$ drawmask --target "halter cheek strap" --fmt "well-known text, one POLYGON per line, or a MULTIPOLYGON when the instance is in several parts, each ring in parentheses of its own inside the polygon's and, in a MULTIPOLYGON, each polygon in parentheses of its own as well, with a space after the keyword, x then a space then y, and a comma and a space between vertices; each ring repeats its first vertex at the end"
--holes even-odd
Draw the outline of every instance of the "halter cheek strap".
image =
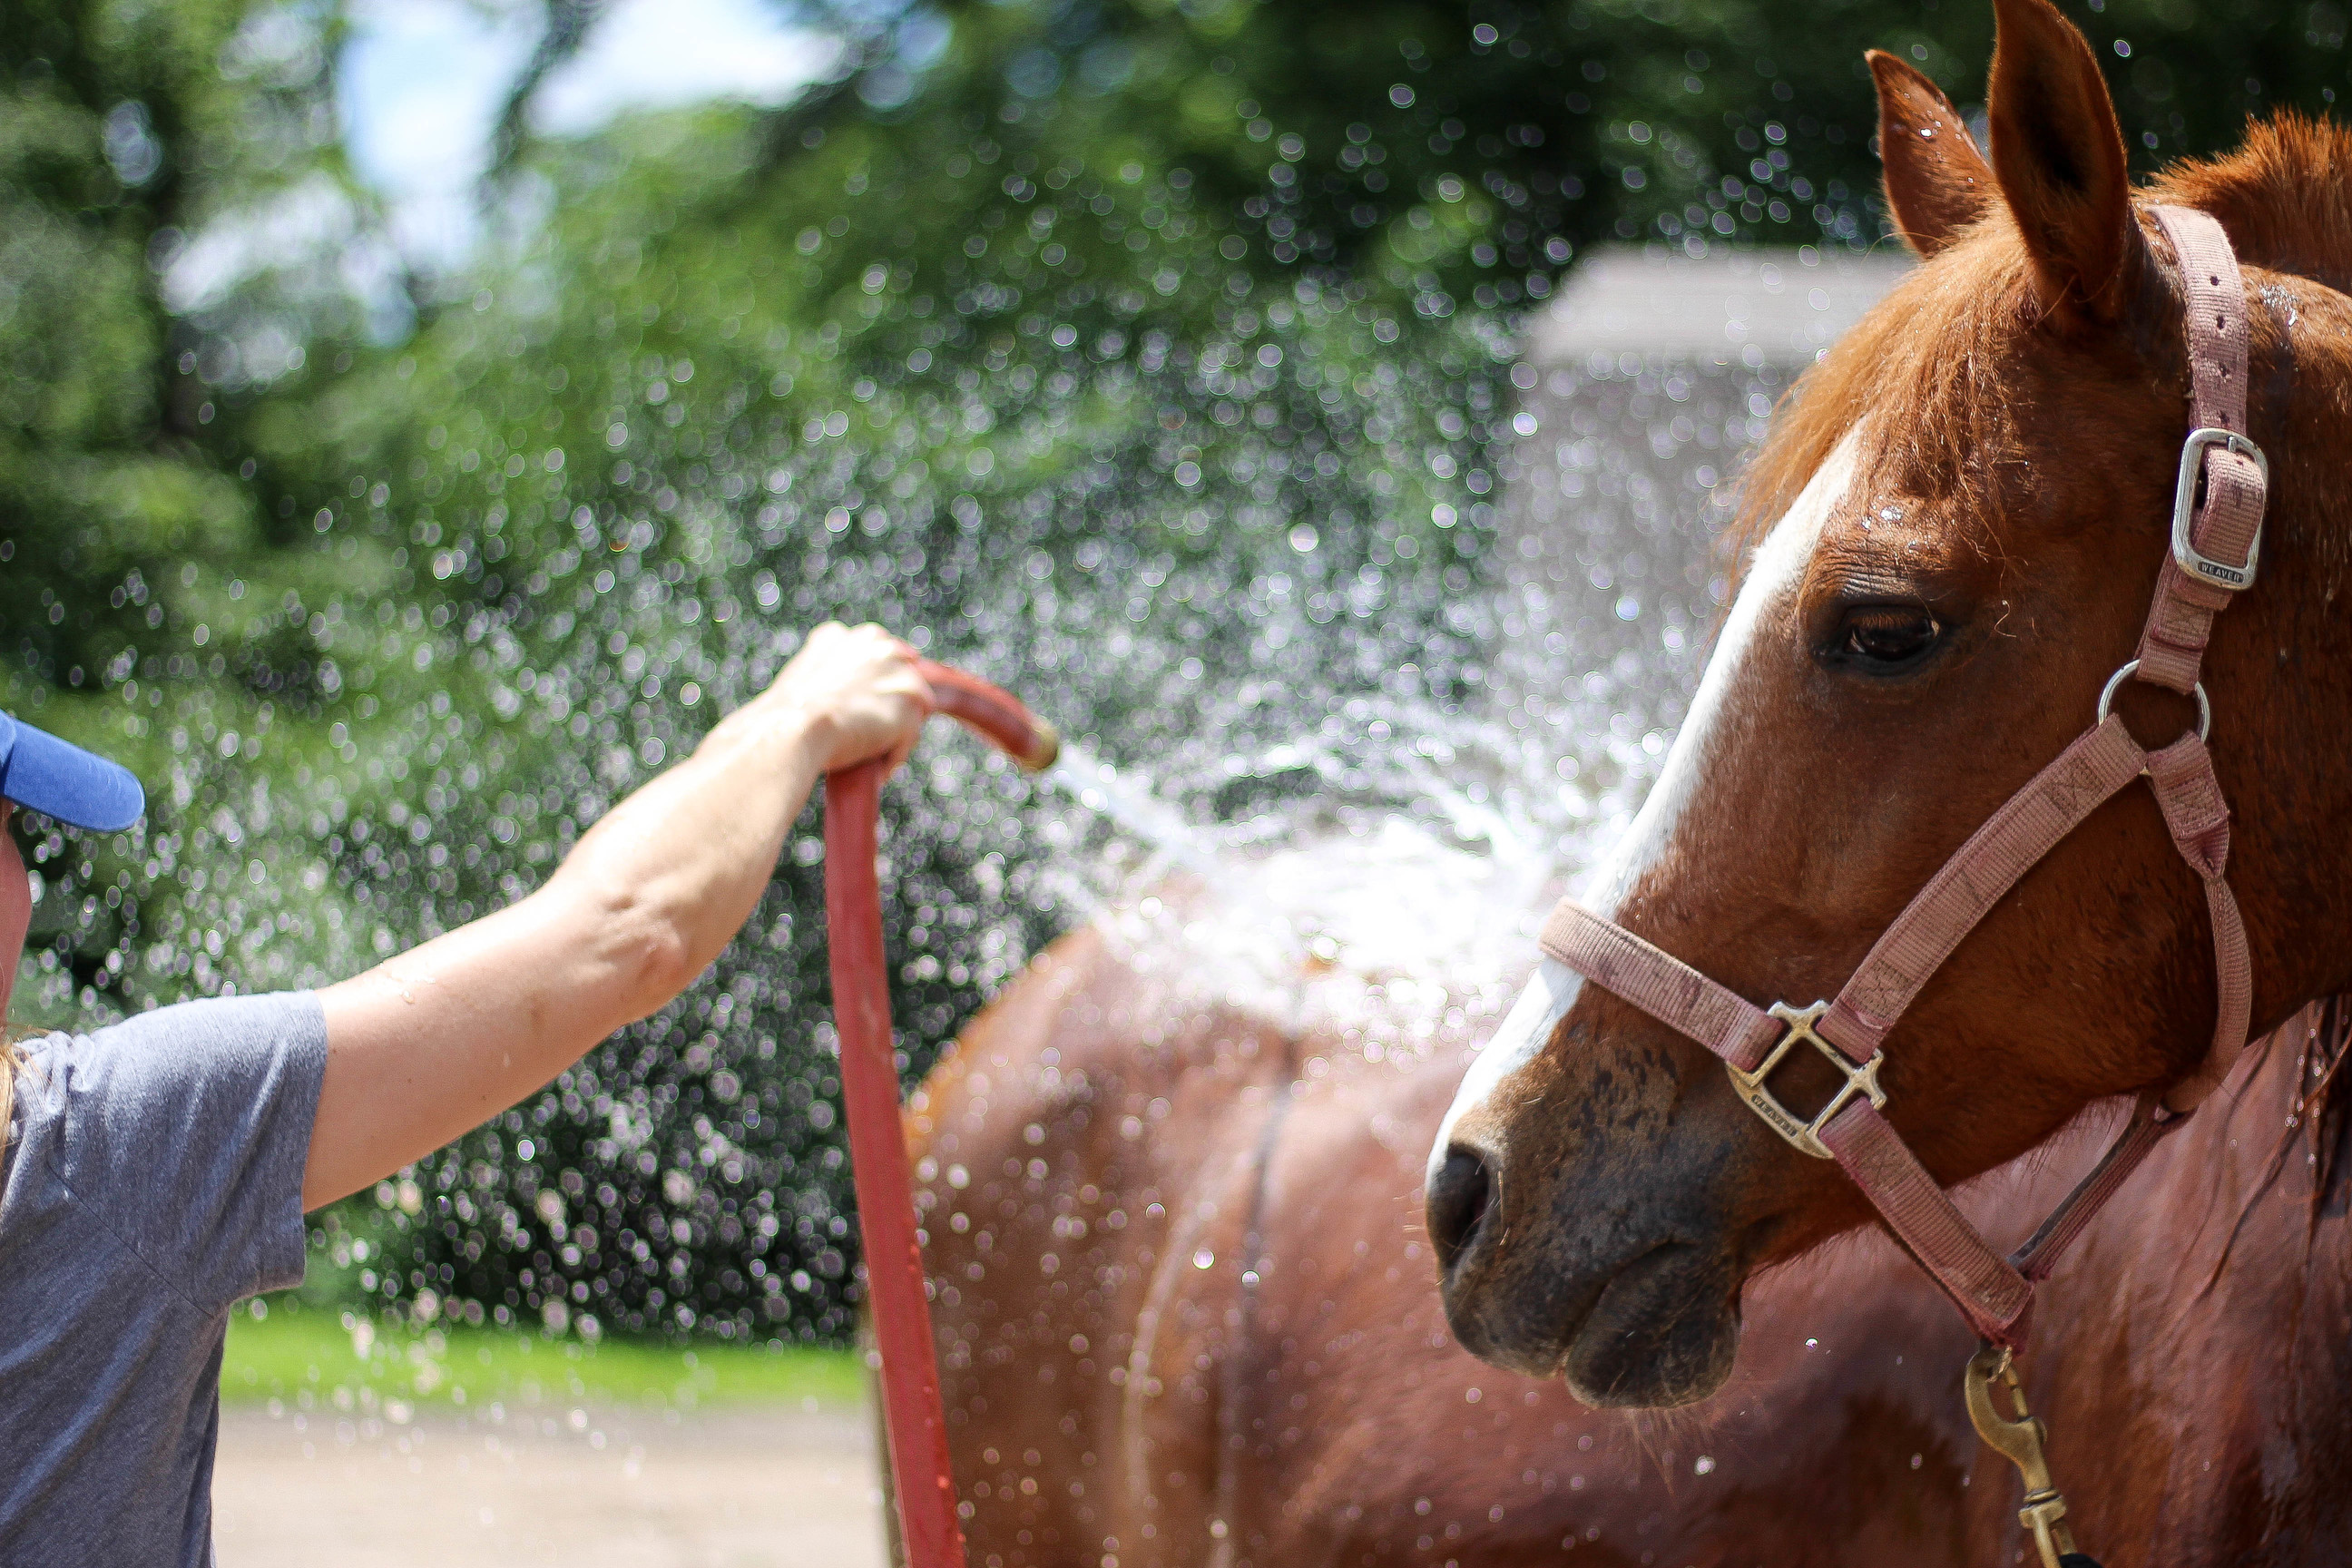
POLYGON ((2101 694, 2096 722, 1996 812, 1903 910, 1832 1002, 1760 1008, 1634 934, 1569 900, 1553 910, 1539 938, 1546 953, 1722 1057, 1742 1100, 1796 1148, 1839 1163, 1981 1338, 2009 1350, 2023 1344, 2036 1282, 2153 1147, 2225 1079, 2245 1045, 2252 988, 2247 937, 2226 879, 2230 817, 2203 740, 2209 712, 2198 677, 2213 616, 2254 578, 2267 473, 2261 451, 2243 435, 2248 342, 2243 279, 2219 223, 2200 211, 2158 206, 2153 213, 2180 259, 2188 300, 2193 426, 2183 448, 2171 542, 2137 653, 2101 694), (2145 1096, 2101 1161, 2021 1248, 2004 1258, 1968 1223, 1881 1112, 1883 1043, 1924 985, 2014 884, 2099 806, 2144 776, 2157 799, 2176 847, 2204 885, 2213 934, 2219 1004, 2215 1031, 2203 1065, 2162 1096, 2145 1096), (2107 710, 2116 689, 2134 678, 2199 697, 2200 730, 2156 752, 2145 751, 2107 710), (1781 1106, 1766 1080, 1793 1047, 1809 1044, 1845 1073, 1845 1087, 1810 1121, 1781 1106))

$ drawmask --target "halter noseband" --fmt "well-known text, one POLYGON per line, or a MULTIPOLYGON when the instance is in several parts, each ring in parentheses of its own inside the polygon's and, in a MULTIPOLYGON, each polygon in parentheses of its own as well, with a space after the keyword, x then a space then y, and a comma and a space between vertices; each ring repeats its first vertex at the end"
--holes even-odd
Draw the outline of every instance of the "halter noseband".
POLYGON ((1549 915, 1539 940, 1546 953, 1721 1057, 1743 1101, 1796 1149, 1842 1164, 1895 1235, 2006 1365, 2028 1332, 2033 1286, 2152 1148, 2222 1080, 2246 1043, 2252 987, 2248 942, 2225 873, 2230 816, 2205 745, 2210 709, 2198 675, 2214 616, 2255 579, 2268 470, 2261 450, 2244 435, 2249 332, 2242 278, 2221 224, 2201 211, 2161 205, 2152 210, 2179 258, 2188 300, 2193 425, 2182 448, 2170 543, 2138 649, 2101 692, 2095 723, 1990 817, 1902 911, 1832 1001, 1760 1008, 1613 922, 1565 900, 1549 915), (2024 1246, 2004 1258, 1966 1220, 1881 1113, 1883 1041, 1926 983, 2016 881, 2103 804, 2138 777, 2147 777, 2177 848, 2205 885, 2220 990, 2217 1026, 2203 1066, 2164 1095, 2144 1095, 2115 1143, 2024 1246), (2109 710, 2116 689, 2133 678, 2198 700, 2198 731, 2154 752, 2143 750, 2109 710), (1840 1092, 1810 1121, 1786 1110, 1768 1087, 1770 1075, 1801 1042, 1822 1053, 1845 1075, 1840 1092))

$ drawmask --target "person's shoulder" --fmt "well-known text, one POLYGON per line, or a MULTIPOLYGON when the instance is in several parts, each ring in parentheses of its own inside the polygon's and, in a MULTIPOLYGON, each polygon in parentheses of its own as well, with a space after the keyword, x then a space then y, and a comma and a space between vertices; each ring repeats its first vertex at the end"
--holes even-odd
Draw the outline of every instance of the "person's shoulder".
POLYGON ((100 1201, 126 1194, 140 1209, 152 1205, 153 1188, 173 1173, 206 1167, 265 1139, 291 1107, 305 1136, 326 1061, 324 1016, 311 993, 289 993, 206 999, 154 1009, 85 1033, 51 1035, 26 1042, 19 1084, 28 1090, 27 1116, 49 1169, 85 1198, 100 1201))
POLYGON ((324 1017, 314 993, 292 992, 198 999, 152 1009, 82 1032, 59 1031, 27 1038, 19 1047, 27 1067, 24 1076, 46 1089, 52 1099, 140 1085, 153 1092, 169 1093, 172 1079, 237 1059, 324 1054, 324 1017))
POLYGON ((160 1043, 239 1039, 322 1027, 322 1013, 315 992, 299 991, 200 998, 152 1008, 85 1031, 58 1031, 27 1038, 22 1047, 28 1055, 61 1053, 70 1056, 148 1047, 160 1043))
POLYGON ((155 1009, 86 1033, 49 1037, 28 1044, 24 1078, 36 1080, 40 1105, 28 1115, 29 1136, 18 1161, 37 1158, 51 1194, 112 1237, 188 1302, 206 1313, 257 1288, 257 1281, 299 1278, 302 1258, 299 1184, 325 1059, 324 1017, 314 995, 299 993, 206 1000, 155 1009))

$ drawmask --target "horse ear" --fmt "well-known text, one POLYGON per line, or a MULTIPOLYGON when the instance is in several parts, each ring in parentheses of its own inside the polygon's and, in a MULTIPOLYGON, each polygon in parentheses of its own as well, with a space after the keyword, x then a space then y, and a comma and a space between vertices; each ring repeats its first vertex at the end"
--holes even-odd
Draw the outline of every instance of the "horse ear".
POLYGON ((1923 258, 1939 252, 1963 229, 1982 217, 1993 196, 1994 177, 1970 138, 1961 116, 1930 79, 1906 62, 1885 52, 1872 49, 1865 55, 1877 87, 1885 192, 1895 226, 1901 237, 1923 258))
POLYGON ((2146 247, 2131 211, 2128 171, 2120 129, 2095 55, 2084 36, 2047 0, 1995 0, 1996 46, 1989 99, 1992 167, 2034 265, 2037 283, 2045 309, 2082 310, 2096 321, 2113 320, 2129 295, 2124 285, 2126 264, 2146 247))

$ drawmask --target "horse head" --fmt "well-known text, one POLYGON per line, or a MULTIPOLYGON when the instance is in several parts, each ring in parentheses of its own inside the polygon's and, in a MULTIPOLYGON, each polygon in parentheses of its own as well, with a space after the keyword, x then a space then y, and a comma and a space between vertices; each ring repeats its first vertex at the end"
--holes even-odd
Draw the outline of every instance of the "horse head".
MULTIPOLYGON (((1759 1004, 1834 997, 1881 934, 1972 833, 2090 724, 2105 682, 2133 653, 2165 553, 2190 379, 2182 279, 2147 205, 2151 195, 2219 216, 2249 262, 2252 433, 2273 462, 2263 583, 2217 628, 2204 667, 2254 968, 2253 1024, 2263 1029, 2346 978, 2315 933, 2346 931, 2345 897, 2311 852, 2317 826, 2352 804, 2346 769, 2294 741, 2343 721, 2347 635, 2323 607, 2344 571, 2344 361, 2352 307, 2323 279, 2352 263, 2352 223, 2336 171, 2308 166, 2352 142, 2307 121, 2259 125, 2235 159, 2174 169, 2153 192, 2134 193, 2117 120, 2090 45, 2046 0, 1997 0, 1989 166, 1941 92, 1903 62, 1874 53, 1889 211, 1923 263, 1798 384, 1743 483, 1748 564, 1678 737, 1646 802, 1591 885, 1587 907, 1759 1004), (2316 666, 2280 677, 2294 648, 2316 666)), ((1467 1349, 1507 1368, 1565 1378, 1588 1404, 1657 1406, 1706 1397, 1729 1373, 1744 1281, 1870 1216, 1838 1166, 1799 1152, 1755 1114, 1707 1050, 1555 962, 1548 962, 1465 1080, 1433 1150, 1425 1197, 1450 1324, 1467 1349)), ((1920 992, 1884 1045, 1885 1117, 1945 1187, 2023 1154, 2100 1099, 2162 1089, 2200 1065, 2211 1035, 2217 992, 2204 899, 2147 792, 2130 789, 2097 809, 2002 899, 1920 992)), ((2159 746, 2198 721, 2188 699, 2134 684, 2116 709, 2143 744, 2159 746)), ((1804 1050, 1779 1068, 1772 1090, 1801 1119, 1828 1103, 1843 1081, 1830 1062, 1804 1050)))

